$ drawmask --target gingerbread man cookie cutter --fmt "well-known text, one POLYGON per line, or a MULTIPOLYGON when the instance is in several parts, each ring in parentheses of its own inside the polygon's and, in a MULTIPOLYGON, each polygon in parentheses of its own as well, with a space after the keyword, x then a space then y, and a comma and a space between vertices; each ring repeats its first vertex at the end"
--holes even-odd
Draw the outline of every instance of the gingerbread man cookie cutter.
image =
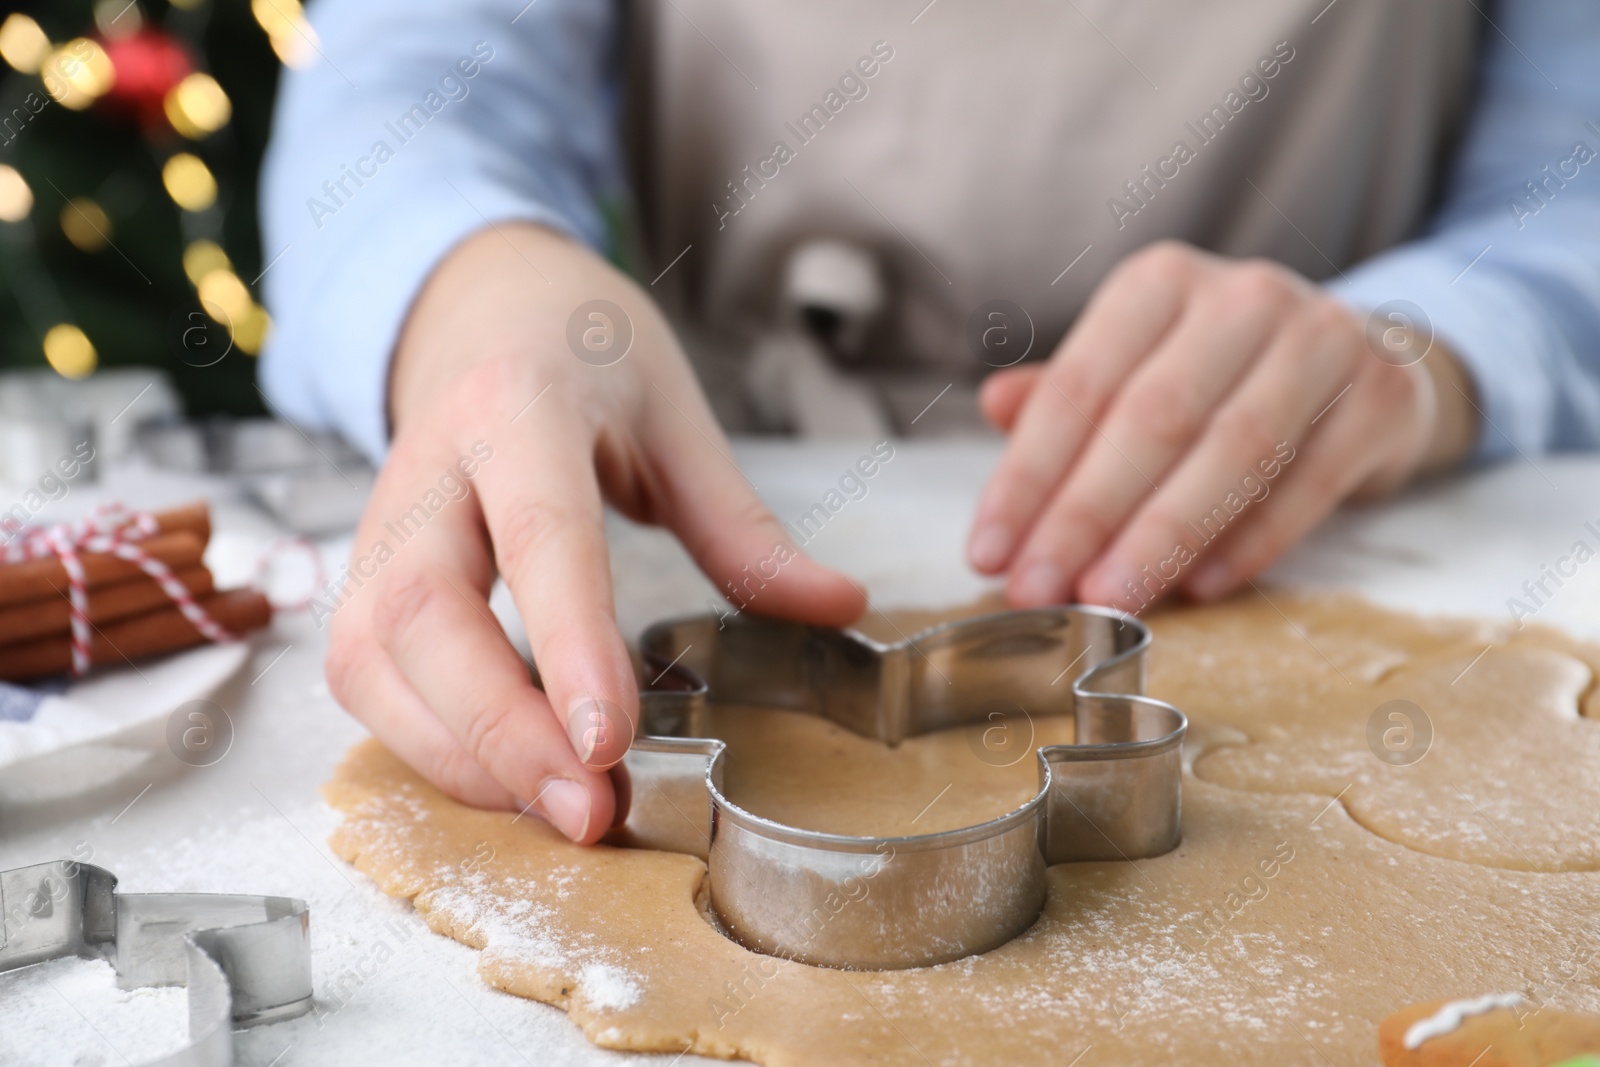
POLYGON ((933 965, 997 948, 1030 927, 1044 907, 1047 867, 1060 862, 1133 860, 1168 853, 1180 840, 1181 747, 1188 720, 1175 706, 1142 695, 1150 630, 1135 618, 1103 608, 1074 605, 1040 610, 1005 612, 941 624, 886 644, 856 632, 746 616, 700 616, 661 622, 644 631, 640 651, 652 682, 641 694, 641 730, 625 759, 632 796, 626 821, 610 838, 614 843, 691 854, 707 860, 711 913, 732 938, 759 952, 812 964, 871 970, 933 965), (722 790, 726 745, 705 735, 707 701, 769 706, 808 713, 891 745, 913 736, 953 727, 994 728, 996 716, 1072 715, 1075 742, 1037 747, 1040 790, 1015 810, 978 825, 912 836, 849 836, 801 829, 758 816, 731 801, 722 790))
POLYGON ((116 876, 103 868, 66 859, 0 872, 0 972, 66 957, 107 959, 115 966, 119 988, 180 985, 188 986, 190 1044, 140 1067, 229 1067, 234 1061, 231 1031, 291 1019, 313 1009, 308 907, 302 900, 287 897, 185 893, 118 894, 116 876))

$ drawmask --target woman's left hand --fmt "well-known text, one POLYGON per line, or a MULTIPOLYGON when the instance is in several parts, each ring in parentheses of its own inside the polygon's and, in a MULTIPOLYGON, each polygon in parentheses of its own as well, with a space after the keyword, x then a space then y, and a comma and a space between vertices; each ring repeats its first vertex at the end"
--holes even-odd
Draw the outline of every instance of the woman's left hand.
POLYGON ((1129 257, 1103 282, 1047 364, 997 372, 985 383, 980 400, 986 416, 1011 438, 981 498, 968 547, 973 566, 987 574, 1010 570, 1006 596, 1018 608, 1080 600, 1136 611, 1178 589, 1200 600, 1219 598, 1266 568, 1344 500, 1392 492, 1418 474, 1456 464, 1470 449, 1477 426, 1467 378, 1446 348, 1397 317, 1370 343, 1366 317, 1333 300, 1314 284, 1277 263, 1220 258, 1177 242, 1163 242, 1129 257))

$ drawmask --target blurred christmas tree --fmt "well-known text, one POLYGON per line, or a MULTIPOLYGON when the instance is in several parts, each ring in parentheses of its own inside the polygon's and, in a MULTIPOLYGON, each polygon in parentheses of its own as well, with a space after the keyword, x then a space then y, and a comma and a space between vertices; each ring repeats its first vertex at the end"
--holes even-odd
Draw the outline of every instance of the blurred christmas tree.
POLYGON ((101 365, 153 364, 168 371, 193 414, 261 412, 254 358, 271 326, 257 300, 259 277, 270 261, 260 246, 256 213, 257 174, 267 138, 279 61, 295 64, 316 58, 316 41, 298 0, 51 0, 20 5, 0 25, 0 241, 0 368, 48 364, 66 377, 84 377, 101 365))

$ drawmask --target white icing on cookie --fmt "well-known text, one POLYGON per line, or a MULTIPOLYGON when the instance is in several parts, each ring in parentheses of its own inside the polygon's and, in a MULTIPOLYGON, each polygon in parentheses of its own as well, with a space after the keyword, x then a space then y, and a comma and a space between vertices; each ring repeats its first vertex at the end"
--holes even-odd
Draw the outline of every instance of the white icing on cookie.
POLYGON ((1453 1032, 1460 1027, 1466 1017, 1485 1013, 1498 1008, 1513 1008, 1523 1001, 1518 993, 1486 995, 1478 998, 1454 1001, 1443 1006, 1432 1016, 1414 1023, 1404 1034, 1404 1047, 1408 1050, 1415 1050, 1427 1040, 1453 1032))

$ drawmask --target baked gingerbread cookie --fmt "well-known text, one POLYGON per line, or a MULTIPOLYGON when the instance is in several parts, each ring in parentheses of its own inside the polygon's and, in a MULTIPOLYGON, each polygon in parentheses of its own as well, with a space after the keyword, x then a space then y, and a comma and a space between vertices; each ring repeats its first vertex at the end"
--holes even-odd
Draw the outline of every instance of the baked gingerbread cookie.
POLYGON ((1600 1018, 1561 1012, 1535 1005, 1513 993, 1413 1005, 1385 1019, 1379 1027, 1380 1056, 1387 1067, 1600 1067, 1600 1018))

